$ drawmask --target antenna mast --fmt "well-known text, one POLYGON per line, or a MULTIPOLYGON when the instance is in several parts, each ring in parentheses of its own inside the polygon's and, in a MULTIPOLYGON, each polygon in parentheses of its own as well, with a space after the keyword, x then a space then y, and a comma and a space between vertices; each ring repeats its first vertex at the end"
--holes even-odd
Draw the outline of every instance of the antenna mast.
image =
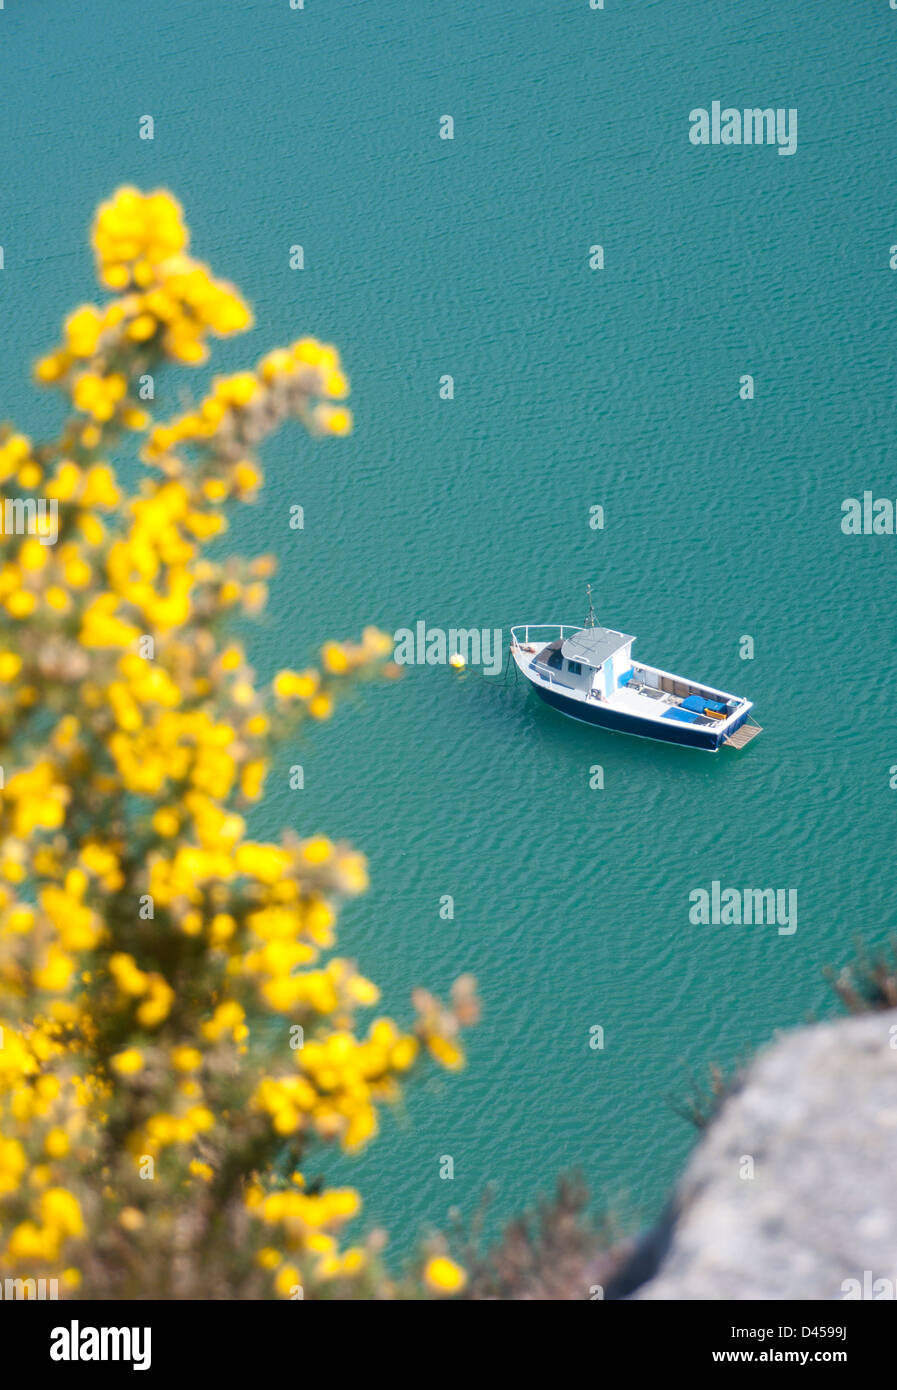
POLYGON ((589 606, 588 615, 586 623, 586 627, 592 628, 596 626, 596 623, 592 599, 592 587, 590 583, 587 586, 587 594, 589 602, 589 606))

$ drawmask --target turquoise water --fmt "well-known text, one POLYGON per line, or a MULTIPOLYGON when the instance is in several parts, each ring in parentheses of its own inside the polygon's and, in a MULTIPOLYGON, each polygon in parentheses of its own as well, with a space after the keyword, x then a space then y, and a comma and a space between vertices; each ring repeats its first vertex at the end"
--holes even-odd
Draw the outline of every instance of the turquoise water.
POLYGON ((95 203, 120 182, 170 186, 185 204, 197 254, 240 284, 255 306, 258 328, 219 353, 219 370, 308 331, 338 343, 351 373, 357 430, 350 440, 312 446, 296 432, 268 451, 266 501, 233 530, 245 549, 275 549, 282 565, 256 649, 260 670, 307 658, 324 637, 356 633, 363 624, 481 627, 585 618, 584 582, 593 581, 599 620, 639 635, 635 655, 753 698, 764 735, 746 751, 710 757, 588 730, 543 708, 521 682, 419 667, 398 685, 375 690, 282 761, 305 763, 306 791, 268 794, 261 829, 287 824, 353 839, 371 858, 373 891, 345 912, 342 944, 382 986, 389 1011, 401 1013, 414 983, 444 990, 461 970, 477 974, 486 1006, 464 1075, 426 1080, 362 1159, 325 1170, 360 1183, 369 1219, 389 1226, 399 1250, 423 1223, 443 1224, 450 1204, 471 1212, 491 1182, 495 1219, 511 1214, 570 1165, 584 1169, 595 1199, 632 1225, 656 1213, 694 1138, 671 1109, 711 1061, 727 1067, 784 1027, 836 1009, 821 970, 848 960, 855 935, 881 943, 893 927, 889 858, 894 832, 894 536, 842 536, 840 503, 851 495, 897 496, 892 454, 895 214, 896 15, 885 4, 663 2, 500 0, 457 6, 438 1, 310 0, 302 13, 270 0, 193 7, 176 0, 19 4, 0 12, 3 351, 0 355, 0 411, 35 433, 55 420, 53 402, 21 386, 23 364, 54 341, 62 310, 94 292, 83 232, 95 203), (691 147, 687 114, 713 102, 799 109, 798 150, 691 147), (799 928, 691 926, 688 893, 711 884, 797 889, 799 928), (288 532, 289 503, 305 506, 306 531, 288 532), (288 270, 289 246, 305 246, 306 271, 288 270), (605 246, 605 270, 588 270, 589 246, 605 246), (137 139, 141 115, 155 116, 155 141, 137 139), (739 400, 741 374, 756 376, 756 399, 739 400), (439 1181, 440 1155, 455 1157, 455 1181, 439 1181), (437 138, 441 115, 454 115, 455 140, 437 138), (455 376, 455 400, 438 399, 442 374, 455 376), (455 896, 455 920, 439 919, 441 895, 455 896), (589 1049, 591 1026, 605 1028, 604 1051, 589 1049), (587 525, 594 505, 605 507, 604 530, 587 525), (594 764, 604 767, 604 791, 588 786, 594 764), (754 638, 754 660, 740 659, 741 636, 754 638))

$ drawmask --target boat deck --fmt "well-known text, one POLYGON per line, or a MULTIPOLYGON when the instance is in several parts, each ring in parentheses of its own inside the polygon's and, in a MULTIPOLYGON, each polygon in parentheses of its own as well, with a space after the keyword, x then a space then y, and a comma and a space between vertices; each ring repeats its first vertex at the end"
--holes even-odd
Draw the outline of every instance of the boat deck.
POLYGON ((670 707, 679 703, 677 697, 656 691, 649 695, 643 690, 626 686, 618 688, 607 702, 613 707, 644 717, 659 719, 663 718, 670 707))
MULTIPOLYGON (((539 659, 540 653, 535 653, 529 661, 529 675, 541 683, 557 690, 567 698, 587 704, 603 704, 613 709, 645 719, 659 722, 668 719, 670 710, 678 707, 694 687, 682 683, 682 695, 634 681, 619 687, 607 698, 600 698, 595 693, 571 685, 539 659)), ((701 727, 716 727, 723 722, 699 714, 692 722, 701 727)), ((721 697, 731 699, 736 697, 726 697, 723 692, 714 692, 709 698, 721 697)))

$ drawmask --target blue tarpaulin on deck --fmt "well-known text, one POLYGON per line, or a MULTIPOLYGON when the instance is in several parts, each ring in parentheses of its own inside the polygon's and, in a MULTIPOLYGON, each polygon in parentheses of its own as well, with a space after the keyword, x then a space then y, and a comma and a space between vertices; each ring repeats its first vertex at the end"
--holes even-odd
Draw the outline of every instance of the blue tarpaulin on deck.
POLYGON ((675 707, 668 710, 663 717, 683 722, 694 722, 698 716, 696 712, 680 707, 675 707))

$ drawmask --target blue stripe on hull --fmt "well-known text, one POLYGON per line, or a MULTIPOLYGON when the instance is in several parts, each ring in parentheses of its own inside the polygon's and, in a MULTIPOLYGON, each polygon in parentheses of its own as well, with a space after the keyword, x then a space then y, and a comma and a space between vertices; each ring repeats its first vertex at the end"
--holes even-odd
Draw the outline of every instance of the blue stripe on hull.
MULTIPOLYGON (((534 685, 537 694, 547 704, 574 719, 612 731, 709 751, 717 751, 721 745, 722 739, 720 734, 711 729, 700 729, 676 721, 648 720, 613 709, 606 705, 567 698, 554 690, 534 685)), ((746 715, 726 732, 727 734, 744 722, 746 715)))

